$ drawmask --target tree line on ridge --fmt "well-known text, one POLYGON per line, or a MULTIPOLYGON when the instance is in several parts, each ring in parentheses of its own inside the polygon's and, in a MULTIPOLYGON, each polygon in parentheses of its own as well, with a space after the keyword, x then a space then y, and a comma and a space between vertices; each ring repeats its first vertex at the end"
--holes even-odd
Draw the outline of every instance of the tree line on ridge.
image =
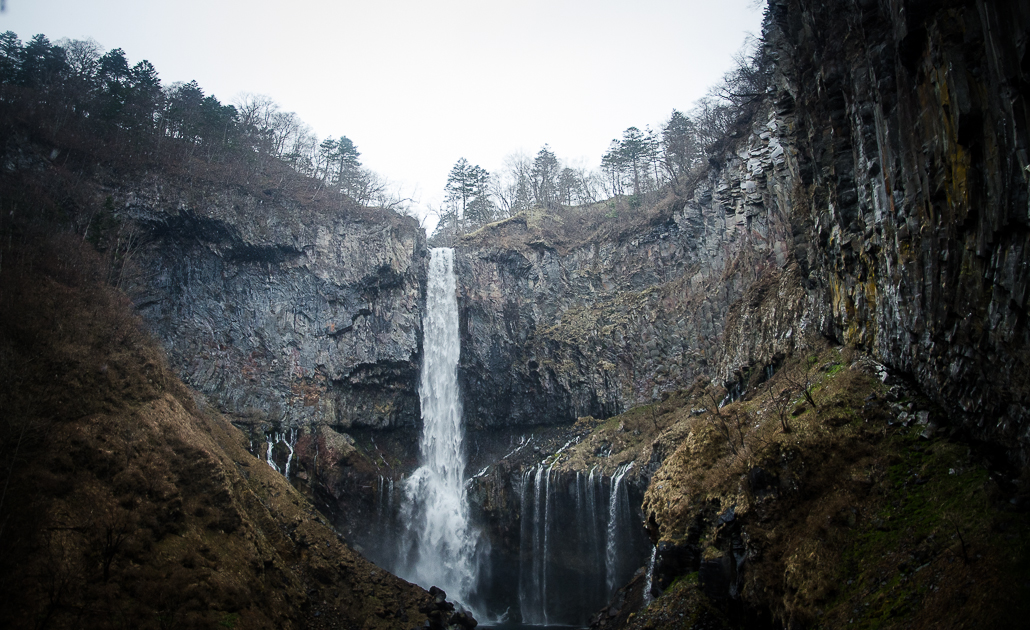
POLYGON ((520 153, 510 154, 497 172, 491 173, 461 157, 448 174, 443 205, 435 211, 439 217, 436 234, 440 242, 450 242, 485 225, 535 208, 550 211, 605 202, 605 211, 613 215, 653 204, 670 191, 682 194, 692 189, 708 164, 709 155, 717 152, 735 127, 749 123, 770 84, 770 64, 761 38, 749 42, 735 58, 735 67, 686 113, 674 109, 659 129, 628 127, 619 138, 612 140, 597 169, 577 168, 558 158, 547 144, 532 158, 520 153))

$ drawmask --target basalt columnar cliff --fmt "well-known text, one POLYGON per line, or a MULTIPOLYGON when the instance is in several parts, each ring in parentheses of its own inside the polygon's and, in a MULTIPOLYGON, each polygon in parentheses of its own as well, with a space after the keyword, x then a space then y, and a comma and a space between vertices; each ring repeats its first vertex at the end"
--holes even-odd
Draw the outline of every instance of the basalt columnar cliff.
POLYGON ((385 211, 321 208, 314 210, 282 200, 272 189, 256 196, 220 188, 186 192, 158 179, 149 179, 130 190, 112 191, 113 204, 145 234, 139 253, 141 279, 128 288, 138 308, 162 341, 188 384, 212 396, 227 412, 283 426, 308 426, 315 422, 341 427, 360 426, 382 428, 416 425, 419 419, 417 388, 425 278, 425 236, 414 221, 385 211))

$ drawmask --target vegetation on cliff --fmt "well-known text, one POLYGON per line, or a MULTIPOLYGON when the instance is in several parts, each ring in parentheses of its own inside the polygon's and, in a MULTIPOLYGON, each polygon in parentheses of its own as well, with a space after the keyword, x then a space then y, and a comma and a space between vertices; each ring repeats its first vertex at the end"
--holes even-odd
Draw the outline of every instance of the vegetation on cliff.
POLYGON ((1026 512, 1026 479, 1003 464, 988 445, 976 444, 948 414, 866 355, 840 346, 825 346, 784 359, 770 379, 765 371, 754 375, 745 398, 724 404, 727 391, 703 381, 660 402, 611 418, 557 457, 557 467, 584 470, 611 462, 637 461, 639 470, 653 469, 644 503, 648 530, 659 551, 652 582, 657 599, 645 601, 643 578, 627 585, 594 626, 645 629, 693 627, 859 627, 866 628, 1015 627, 1029 612, 1030 519, 1026 512))

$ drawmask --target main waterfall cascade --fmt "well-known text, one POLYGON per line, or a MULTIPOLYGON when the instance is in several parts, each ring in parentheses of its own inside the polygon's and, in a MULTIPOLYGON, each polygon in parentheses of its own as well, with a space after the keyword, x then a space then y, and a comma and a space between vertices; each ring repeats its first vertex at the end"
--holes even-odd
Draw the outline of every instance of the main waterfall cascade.
POLYGON ((447 592, 449 597, 467 604, 476 580, 476 551, 478 535, 470 526, 464 476, 465 460, 462 410, 458 391, 457 372, 460 348, 455 276, 453 269, 453 249, 435 248, 431 250, 424 331, 424 353, 420 391, 423 425, 420 447, 421 465, 404 483, 404 502, 399 513, 404 529, 396 574, 425 587, 438 586, 447 592))

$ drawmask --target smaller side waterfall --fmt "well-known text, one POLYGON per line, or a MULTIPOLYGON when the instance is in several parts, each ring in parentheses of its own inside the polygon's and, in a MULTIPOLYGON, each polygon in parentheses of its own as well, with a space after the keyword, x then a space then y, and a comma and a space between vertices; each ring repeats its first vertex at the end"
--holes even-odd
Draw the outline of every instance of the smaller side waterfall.
POLYGON ((657 554, 657 546, 652 548, 652 552, 646 568, 646 579, 642 596, 645 608, 654 600, 654 596, 652 595, 653 581, 653 577, 657 554))
POLYGON ((610 479, 593 468, 589 473, 559 473, 552 465, 540 464, 522 471, 519 479, 520 541, 518 598, 522 623, 533 625, 583 625, 589 622, 589 616, 605 605, 616 589, 627 581, 646 560, 646 542, 643 529, 634 517, 625 478, 633 464, 620 467, 610 479))
POLYGON ((271 468, 288 479, 290 474, 290 467, 294 457, 296 443, 298 438, 298 429, 294 427, 282 432, 272 433, 268 438, 267 442, 266 461, 271 468), (287 451, 286 459, 281 469, 275 462, 274 447, 281 442, 287 451))
POLYGON ((616 587, 617 562, 619 558, 619 534, 620 521, 624 522, 629 520, 628 496, 625 488, 621 486, 626 473, 632 468, 633 462, 618 469, 612 479, 609 497, 609 509, 607 525, 605 565, 606 571, 606 590, 610 595, 616 587))

